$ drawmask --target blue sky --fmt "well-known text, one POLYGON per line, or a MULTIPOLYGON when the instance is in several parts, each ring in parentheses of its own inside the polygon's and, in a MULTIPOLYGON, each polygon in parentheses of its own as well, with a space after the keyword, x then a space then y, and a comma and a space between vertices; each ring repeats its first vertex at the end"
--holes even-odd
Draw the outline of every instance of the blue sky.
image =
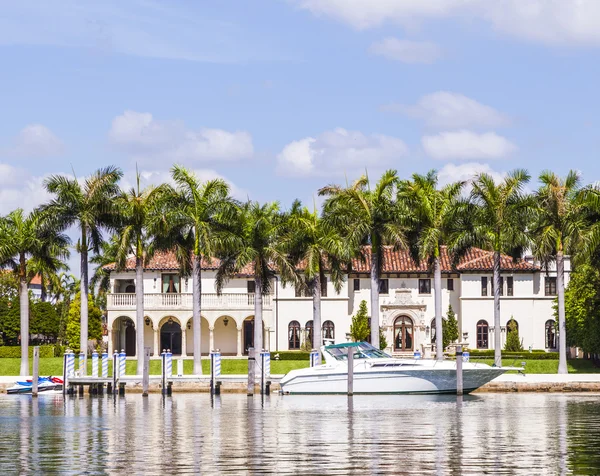
POLYGON ((311 204, 320 185, 354 179, 367 168, 373 178, 387 168, 397 168, 401 176, 436 168, 445 182, 485 171, 499 177, 511 168, 526 167, 535 176, 546 167, 564 175, 571 167, 580 170, 586 183, 600 178, 600 164, 596 157, 599 97, 600 2, 593 0, 429 0, 242 0, 3 1, 0 15, 0 213, 19 206, 31 208, 47 198, 40 183, 51 173, 86 175, 101 166, 116 164, 126 172, 125 185, 132 183, 136 162, 148 182, 165 180, 173 163, 182 163, 206 178, 221 176, 230 182, 237 197, 279 201, 287 207, 295 197, 311 204))

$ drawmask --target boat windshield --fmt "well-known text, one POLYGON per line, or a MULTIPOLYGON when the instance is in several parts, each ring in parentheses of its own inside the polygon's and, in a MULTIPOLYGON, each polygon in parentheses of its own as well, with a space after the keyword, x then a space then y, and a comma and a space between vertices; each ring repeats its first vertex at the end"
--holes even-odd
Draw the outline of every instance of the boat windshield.
POLYGON ((354 343, 343 345, 328 346, 324 348, 331 356, 337 360, 347 360, 349 351, 354 351, 354 359, 368 359, 391 358, 389 355, 376 348, 370 344, 365 342, 361 342, 359 343, 354 343))

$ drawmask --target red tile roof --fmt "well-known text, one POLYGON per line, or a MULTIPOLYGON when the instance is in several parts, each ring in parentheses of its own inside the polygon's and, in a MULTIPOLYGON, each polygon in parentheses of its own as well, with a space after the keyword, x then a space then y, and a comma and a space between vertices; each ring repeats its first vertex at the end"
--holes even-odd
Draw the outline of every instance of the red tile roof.
MULTIPOLYGON (((441 255, 441 264, 443 273, 478 271, 491 272, 493 267, 493 252, 473 248, 461 259, 457 267, 453 268, 446 248, 442 246, 441 255)), ((418 267, 406 250, 395 250, 389 246, 385 246, 383 256, 383 273, 428 273, 427 262, 421 262, 418 267)), ((180 269, 173 252, 157 252, 146 266, 144 270, 163 271, 171 271, 180 269)), ((514 272, 535 271, 541 269, 537 266, 524 260, 513 261, 510 257, 503 255, 501 259, 501 270, 514 272)), ((370 273, 371 246, 365 246, 364 251, 364 260, 355 258, 352 262, 352 273, 370 273)), ((210 262, 206 259, 202 259, 202 270, 217 270, 221 262, 214 257, 210 262)), ((240 276, 253 276, 253 265, 248 265, 241 271, 240 276)), ((128 271, 135 270, 135 257, 130 257, 124 269, 128 271)), ((106 271, 112 271, 116 270, 115 264, 103 266, 106 271)))

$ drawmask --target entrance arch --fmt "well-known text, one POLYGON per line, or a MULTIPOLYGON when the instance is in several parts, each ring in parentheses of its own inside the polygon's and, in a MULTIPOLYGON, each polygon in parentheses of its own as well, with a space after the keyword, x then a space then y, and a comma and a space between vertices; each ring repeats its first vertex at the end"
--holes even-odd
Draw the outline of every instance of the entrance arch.
MULTIPOLYGON (((243 322, 243 331, 242 342, 244 351, 244 355, 248 355, 248 350, 250 347, 254 347, 254 315, 246 318, 243 322)), ((267 344, 264 339, 264 319, 263 322, 263 345, 267 344)))
POLYGON ((182 351, 182 337, 181 326, 178 320, 171 317, 169 317, 165 323, 160 328, 160 349, 170 349, 173 355, 181 355, 182 351))
POLYGON ((125 350, 126 356, 136 356, 136 331, 133 319, 127 316, 119 316, 113 323, 113 348, 117 351, 125 350))
POLYGON ((399 316, 394 321, 394 351, 406 351, 413 350, 414 344, 414 327, 412 319, 407 316, 399 316))

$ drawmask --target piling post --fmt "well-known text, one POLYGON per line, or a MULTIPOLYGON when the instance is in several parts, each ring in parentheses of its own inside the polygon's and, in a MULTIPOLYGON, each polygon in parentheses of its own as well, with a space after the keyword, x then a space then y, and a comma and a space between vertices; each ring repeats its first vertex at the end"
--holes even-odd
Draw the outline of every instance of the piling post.
POLYGON ((39 368, 39 346, 35 346, 33 349, 33 364, 32 387, 32 396, 37 398, 38 394, 38 390, 39 368))
POLYGON ((119 366, 119 353, 115 351, 113 355, 113 377, 112 390, 114 394, 116 394, 118 390, 118 386, 119 366))
POLYGON ((167 382, 166 371, 166 352, 163 348, 163 352, 161 354, 161 359, 162 367, 161 365, 162 388, 161 392, 163 396, 167 394, 167 390, 166 386, 167 382))
POLYGON ((256 363, 255 356, 255 350, 252 346, 248 350, 248 375, 247 396, 254 396, 255 378, 255 367, 256 363))
POLYGON ((348 365, 348 376, 347 380, 348 386, 348 396, 353 396, 353 385, 354 363, 354 348, 349 346, 348 351, 347 363, 348 365))
POLYGON ((143 389, 142 396, 146 397, 148 396, 149 382, 149 367, 150 351, 150 347, 144 347, 144 355, 142 383, 143 389))
POLYGON ((124 350, 125 349, 122 349, 119 355, 119 379, 122 379, 126 374, 126 354, 124 350))
POLYGON ((320 353, 320 351, 316 349, 312 349, 310 353, 310 367, 312 367, 317 366, 321 364, 320 353))
POLYGON ((170 349, 167 349, 166 356, 166 368, 167 378, 171 378, 172 376, 172 353, 170 349))
POLYGON ((92 377, 98 378, 98 354, 95 350, 92 354, 92 377))
POLYGON ((80 351, 79 358, 79 367, 78 365, 79 376, 81 377, 86 375, 86 357, 85 353, 81 352, 80 351))
POLYGON ((108 354, 107 352, 103 352, 101 356, 102 362, 102 378, 108 378, 108 354))
POLYGON ((183 357, 178 359, 177 360, 177 376, 181 377, 184 373, 184 362, 183 357))
POLYGON ((463 362, 463 358, 462 345, 456 345, 456 375, 457 395, 462 397, 463 393, 463 370, 462 366, 463 362))
POLYGON ((211 351, 210 355, 211 363, 211 370, 210 391, 212 395, 221 393, 216 380, 221 374, 221 356, 220 352, 216 351, 211 351))

